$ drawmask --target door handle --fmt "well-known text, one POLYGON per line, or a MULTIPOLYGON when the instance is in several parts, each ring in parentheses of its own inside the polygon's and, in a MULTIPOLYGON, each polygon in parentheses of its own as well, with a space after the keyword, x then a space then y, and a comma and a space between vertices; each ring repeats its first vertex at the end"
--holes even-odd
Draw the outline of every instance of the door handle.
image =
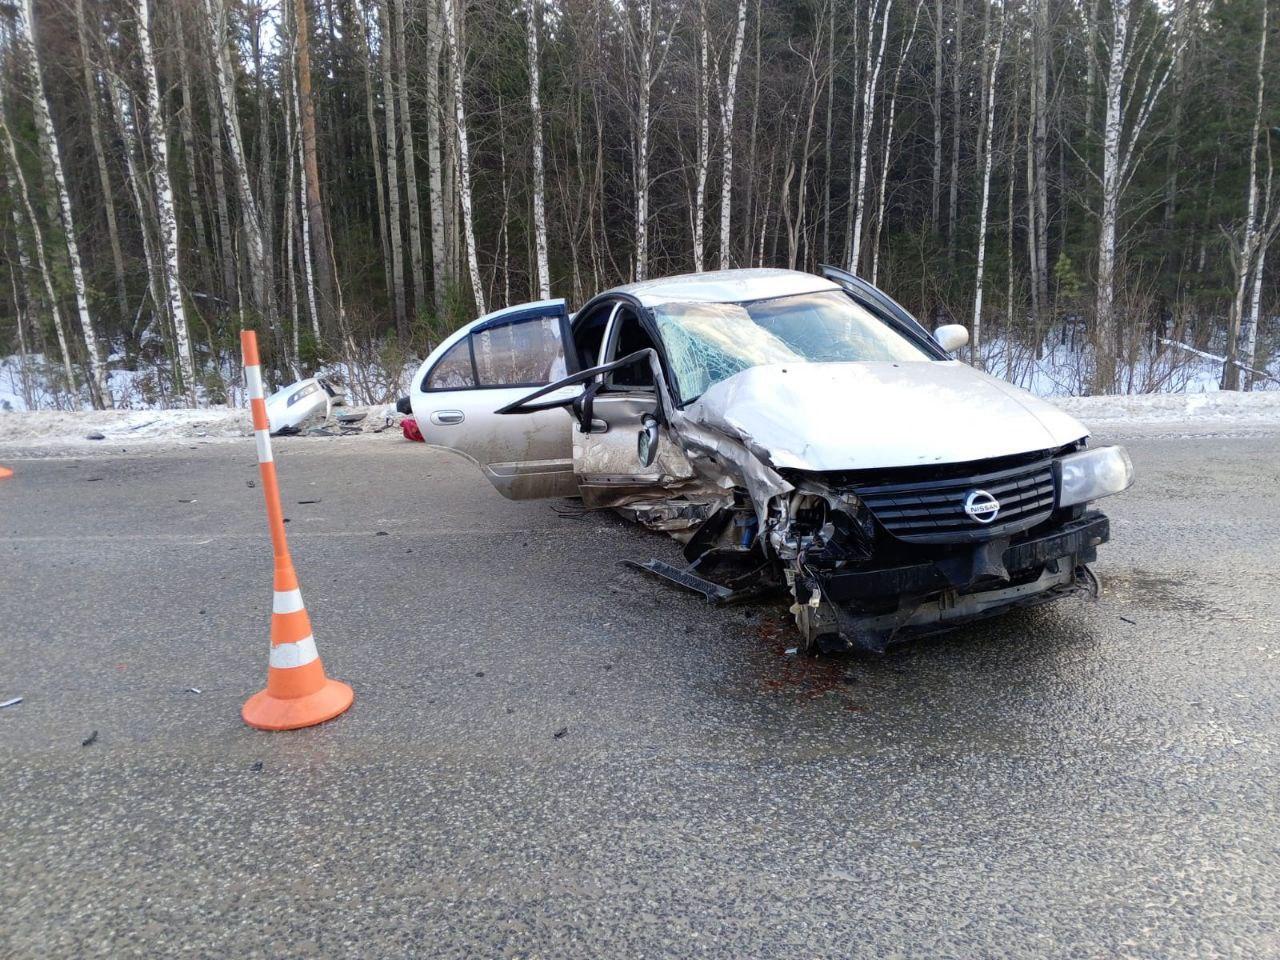
POLYGON ((464 421, 465 417, 462 411, 458 410, 439 410, 431 412, 430 416, 431 422, 437 425, 452 425, 460 423, 464 421))

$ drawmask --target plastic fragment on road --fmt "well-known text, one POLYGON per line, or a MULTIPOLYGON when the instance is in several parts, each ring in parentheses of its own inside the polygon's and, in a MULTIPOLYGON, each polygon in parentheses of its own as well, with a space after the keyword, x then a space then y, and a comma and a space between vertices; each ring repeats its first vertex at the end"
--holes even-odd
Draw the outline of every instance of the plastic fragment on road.
POLYGON ((0 703, 0 709, 17 705, 23 702, 24 698, 20 696, 19 697, 15 697, 0 703))

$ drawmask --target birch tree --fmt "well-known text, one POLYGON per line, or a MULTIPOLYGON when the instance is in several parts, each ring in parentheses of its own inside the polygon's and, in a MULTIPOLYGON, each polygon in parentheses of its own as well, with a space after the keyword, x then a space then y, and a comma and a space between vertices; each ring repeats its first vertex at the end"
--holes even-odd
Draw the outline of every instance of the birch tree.
POLYGON ((296 79, 301 110, 299 119, 302 141, 302 159, 307 197, 307 219, 309 226, 311 248, 315 253, 315 268, 320 298, 326 318, 337 320, 337 300, 334 258, 330 247, 325 206, 322 200, 317 145, 315 102, 312 94, 310 29, 306 0, 294 0, 294 39, 297 68, 296 79))
POLYGON ((1002 7, 1002 15, 994 50, 989 59, 988 72, 984 79, 986 95, 981 143, 982 161, 983 165, 980 209, 978 227, 978 244, 975 274, 975 291, 971 338, 971 357, 975 366, 982 367, 981 346, 981 331, 987 232, 991 179, 994 151, 995 78, 999 68, 1003 48, 1007 7, 1002 7))
POLYGON ((1104 86, 1105 106, 1097 262, 1095 314, 1096 361, 1093 386, 1096 393, 1112 392, 1115 386, 1116 347, 1115 296, 1118 222, 1121 198, 1133 175, 1135 162, 1140 158, 1139 141, 1173 67, 1159 25, 1151 27, 1145 39, 1138 35, 1142 17, 1135 16, 1133 0, 1112 0, 1110 30, 1104 86))
POLYGON ((112 259, 118 306, 122 319, 128 315, 128 296, 125 278, 124 258, 117 221, 113 191, 104 148, 97 106, 99 98, 91 61, 90 44, 84 9, 84 0, 75 0, 75 15, 85 93, 90 107, 87 111, 89 127, 99 185, 102 195, 104 213, 112 259))
POLYGON ((527 57, 528 61, 530 109, 533 131, 532 143, 533 159, 533 212, 535 237, 537 280, 540 299, 549 299, 551 295, 545 202, 543 119, 540 97, 540 80, 538 26, 538 0, 527 0, 526 14, 527 20, 527 57))
POLYGON ((251 187, 241 132, 226 38, 225 11, 222 0, 204 0, 214 77, 221 109, 220 114, 238 192, 242 230, 244 236, 253 302, 269 329, 275 325, 275 300, 270 259, 264 244, 261 215, 251 187))
POLYGON ((25 175, 20 165, 16 148, 8 124, 2 95, 0 97, 0 135, 3 139, 8 164, 7 175, 11 191, 21 203, 33 238, 33 246, 47 302, 52 318, 68 389, 73 393, 78 393, 78 384, 72 363, 68 340, 39 221, 32 203, 25 175))
POLYGON ((401 226, 400 196, 395 113, 396 98, 392 75, 392 48, 390 20, 387 10, 386 0, 376 0, 380 35, 379 54, 382 82, 385 134, 386 183, 389 211, 388 223, 390 236, 394 319, 398 336, 402 342, 408 338, 408 334, 401 226))
POLYGON ((865 216, 864 202, 869 161, 869 145, 875 113, 875 94, 886 47, 892 0, 883 0, 883 7, 875 0, 868 25, 868 39, 863 74, 861 130, 858 140, 859 148, 856 189, 851 182, 850 207, 854 219, 849 244, 848 270, 856 275, 860 267, 863 227, 865 216), (878 18, 880 27, 878 44, 874 42, 874 28, 878 18))
POLYGON ((709 96, 710 78, 709 42, 706 1, 701 0, 700 5, 698 54, 699 58, 696 97, 696 109, 698 125, 698 134, 695 177, 695 202, 693 228, 693 256, 695 272, 702 272, 704 268, 704 231, 706 211, 706 190, 709 166, 710 138, 709 96))
POLYGON ((918 0, 909 34, 903 42, 898 56, 888 103, 883 138, 881 170, 878 186, 876 225, 872 253, 870 280, 874 286, 878 279, 880 256, 880 238, 885 219, 886 197, 890 174, 890 168, 893 150, 897 101, 903 69, 909 58, 925 0, 918 0))
MULTIPOLYGON (((1241 325, 1245 316, 1251 276, 1254 271, 1262 232, 1258 211, 1260 188, 1258 176, 1258 163, 1263 111, 1265 102, 1267 34, 1269 1, 1261 2, 1261 17, 1255 91, 1255 105, 1250 143, 1250 153, 1245 222, 1237 270, 1236 288, 1228 319, 1226 361, 1223 366, 1220 383, 1223 390, 1238 390, 1240 385, 1239 339, 1241 325)), ((1258 270, 1259 284, 1262 270, 1258 270)))
POLYGON ((113 405, 107 379, 106 362, 88 306, 88 293, 80 257, 75 223, 63 168, 61 153, 48 106, 42 69, 36 50, 31 0, 20 0, 14 8, 18 41, 25 55, 28 77, 32 92, 32 105, 38 138, 46 164, 52 173, 70 269, 77 310, 85 343, 91 375, 90 395, 93 405, 100 409, 113 405))
POLYGON ((194 360, 181 289, 177 219, 169 173, 166 119, 162 110, 152 50, 148 0, 135 0, 134 6, 137 28, 139 53, 146 90, 147 120, 152 160, 151 171, 158 212, 163 256, 163 273, 168 301, 169 315, 173 326, 182 384, 193 406, 197 401, 194 360))
POLYGON ((427 142, 433 287, 433 303, 438 314, 444 310, 446 288, 453 282, 452 265, 446 253, 445 220, 445 200, 443 191, 440 126, 440 105, 439 86, 442 39, 440 0, 427 0, 427 57, 425 66, 426 78, 427 142))
POLYGON ((415 311, 421 311, 426 303, 424 266, 421 220, 413 128, 409 99, 409 82, 406 55, 406 27, 405 0, 394 0, 395 19, 394 48, 399 77, 398 92, 406 192, 408 211, 410 251, 415 311))
POLYGON ((452 77, 458 159, 459 197, 462 210, 467 259, 476 307, 481 316, 486 313, 485 296, 479 268, 479 259, 473 220, 471 166, 464 97, 464 75, 465 67, 459 40, 459 25, 455 18, 454 0, 442 0, 443 16, 452 77))
POLYGON ((722 144, 719 255, 719 269, 730 268, 732 251, 731 238, 732 201, 734 166, 734 150, 733 141, 737 80, 741 61, 746 28, 747 10, 746 0, 739 0, 735 33, 726 79, 721 91, 720 123, 722 144))
POLYGON ((652 68, 654 28, 652 10, 652 0, 638 0, 640 27, 638 47, 639 68, 638 99, 635 137, 635 230, 633 279, 638 282, 647 279, 648 262, 649 174, 649 145, 651 96, 654 79, 652 68))

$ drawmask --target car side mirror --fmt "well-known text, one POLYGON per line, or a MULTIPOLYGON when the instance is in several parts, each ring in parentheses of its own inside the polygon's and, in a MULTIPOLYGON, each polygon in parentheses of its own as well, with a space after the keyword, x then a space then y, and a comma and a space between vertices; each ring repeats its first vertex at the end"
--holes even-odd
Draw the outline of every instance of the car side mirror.
POLYGON ((642 420, 642 427, 638 434, 637 447, 638 459, 643 466, 648 467, 654 463, 657 455, 659 444, 660 427, 656 419, 646 415, 642 420))
POLYGON ((934 329, 933 337, 940 347, 947 353, 954 353, 969 342, 969 334, 967 328, 959 324, 946 324, 934 329))

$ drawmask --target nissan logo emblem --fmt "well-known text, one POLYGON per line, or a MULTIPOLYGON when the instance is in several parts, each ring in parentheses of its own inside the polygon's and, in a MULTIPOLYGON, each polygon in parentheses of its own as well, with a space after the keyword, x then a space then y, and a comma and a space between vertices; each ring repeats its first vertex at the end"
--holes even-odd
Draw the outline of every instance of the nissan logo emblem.
POLYGON ((969 492, 964 499, 963 507, 965 514, 978 523, 989 524, 995 520, 1000 510, 1000 503, 994 496, 985 490, 976 489, 969 492))

